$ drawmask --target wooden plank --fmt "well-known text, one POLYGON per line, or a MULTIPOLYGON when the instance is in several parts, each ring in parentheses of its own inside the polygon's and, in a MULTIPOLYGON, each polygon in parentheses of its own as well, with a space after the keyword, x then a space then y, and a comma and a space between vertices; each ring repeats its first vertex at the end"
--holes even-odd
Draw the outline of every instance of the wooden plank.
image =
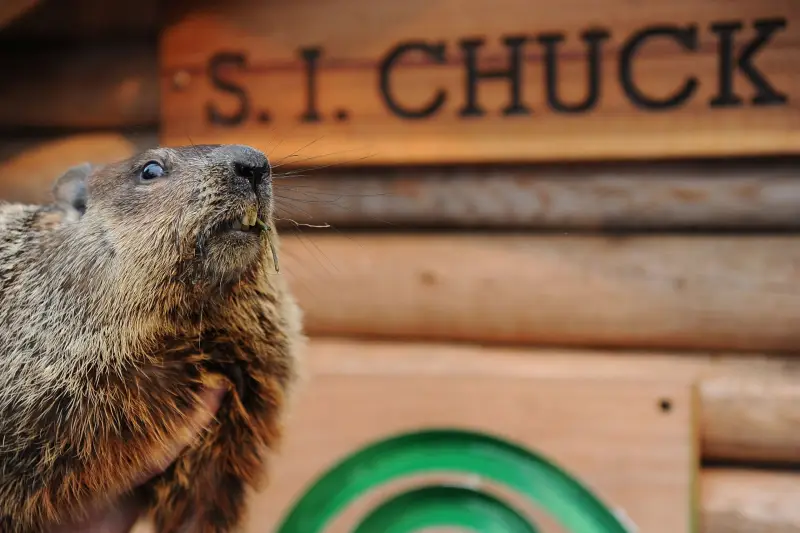
POLYGON ((692 380, 697 383, 700 450, 703 460, 743 464, 800 464, 800 444, 796 426, 800 418, 800 359, 790 356, 767 356, 759 354, 734 354, 678 353, 643 351, 619 351, 487 346, 441 343, 374 341, 314 337, 309 344, 307 360, 312 372, 338 372, 350 375, 369 375, 378 366, 384 373, 400 376, 447 376, 476 375, 497 376, 511 368, 516 376, 543 379, 557 378, 642 379, 664 378, 692 380))
MULTIPOLYGON (((429 227, 469 229, 482 228, 582 230, 618 229, 637 230, 703 229, 748 230, 800 229, 800 181, 798 177, 798 161, 792 158, 786 160, 676 163, 653 162, 641 164, 616 163, 588 165, 512 165, 477 167, 442 167, 311 170, 308 175, 287 174, 278 165, 274 185, 279 227, 294 229, 296 223, 318 225, 327 223, 336 228, 416 228, 429 227)), ((36 203, 48 199, 52 177, 64 168, 63 161, 94 161, 99 163, 130 155, 133 147, 142 148, 158 145, 157 131, 153 130, 126 136, 114 132, 37 137, 21 141, 11 136, 0 141, 0 198, 36 203)))
POLYGON ((794 60, 800 47, 800 8, 790 0, 731 0, 561 1, 557 5, 523 0, 411 0, 400 3, 348 0, 272 3, 236 0, 199 5, 184 0, 163 30, 161 60, 163 143, 182 143, 188 134, 197 142, 243 142, 286 155, 299 150, 319 163, 428 163, 681 157, 797 153, 800 146, 800 112, 791 102, 800 89, 800 64, 794 60), (591 39, 597 46, 596 76, 589 74, 591 39), (491 73, 507 72, 505 77, 485 78, 491 73))
POLYGON ((730 350, 735 351, 796 351, 800 343, 800 300, 796 282, 800 277, 800 237, 789 235, 761 236, 633 236, 470 234, 311 234, 284 237, 281 269, 294 289, 305 314, 306 328, 312 334, 603 347, 730 350))
MULTIPOLYGON (((312 171, 307 175, 286 174, 276 167, 275 194, 280 227, 295 228, 294 223, 318 225, 327 223, 336 228, 408 228, 431 227, 472 229, 476 228, 589 229, 663 230, 676 229, 800 229, 800 185, 797 162, 792 159, 779 161, 670 163, 584 165, 513 165, 484 167, 384 168, 312 171)), ((52 151, 53 146, 69 146, 70 161, 109 160, 113 157, 130 155, 128 149, 118 150, 120 134, 111 132, 32 138, 22 142, 11 137, 0 142, 0 196, 18 201, 40 202, 48 196, 52 177, 62 165, 64 150, 52 151), (27 163, 22 168, 2 161, 15 161, 22 156, 27 163)), ((135 146, 143 148, 158 145, 156 131, 137 134, 135 146)))
POLYGON ((793 472, 744 471, 725 469, 704 469, 702 476, 702 521, 701 532, 706 533, 794 533, 800 530, 800 508, 797 504, 800 499, 800 474, 793 472))
MULTIPOLYGON (((475 431, 518 444, 555 462, 595 493, 611 510, 627 516, 642 531, 653 533, 690 533, 694 516, 693 501, 698 464, 694 410, 695 400, 691 380, 674 376, 642 378, 519 375, 517 365, 485 357, 482 366, 491 372, 426 373, 422 372, 397 373, 371 357, 360 357, 357 371, 332 365, 309 364, 307 381, 299 392, 286 425, 285 440, 278 458, 272 461, 270 486, 252 498, 247 531, 278 531, 278 522, 317 477, 344 457, 373 442, 411 432, 444 429, 475 431), (659 405, 666 397, 673 403, 667 413, 659 405)), ((337 515, 327 532, 353 531, 352 524, 382 496, 425 483, 432 473, 406 471, 349 502, 353 507, 337 515)), ((483 491, 492 490, 492 479, 478 475, 476 469, 449 478, 483 491)), ((504 492, 513 502, 525 502, 520 491, 509 488, 504 492)), ((361 465, 380 470, 386 454, 361 465)), ((538 478, 545 492, 556 490, 550 479, 538 478)), ((336 487, 342 498, 347 491, 347 476, 336 487)), ((315 505, 315 515, 324 516, 325 510, 315 505)), ((314 533, 307 523, 302 532, 314 533)), ((589 512, 574 507, 573 513, 589 512)))
POLYGON ((159 120, 158 106, 157 57, 155 41, 142 42, 93 44, 30 46, 20 53, 15 45, 8 45, 0 56, 0 68, 4 72, 15 72, 14 76, 0 86, 0 130, 17 133, 18 128, 70 129, 156 128, 159 120))
POLYGON ((671 164, 667 163, 584 165, 517 165, 477 167, 401 167, 311 171, 306 177, 290 173, 281 179, 282 168, 276 168, 275 190, 278 216, 304 224, 329 224, 336 228, 446 228, 477 229, 481 228, 583 230, 615 229, 636 230, 703 229, 800 229, 800 174, 797 161, 744 161, 671 164))
POLYGON ((101 132, 55 137, 45 140, 40 139, 10 140, 3 143, 0 147, 0 200, 28 203, 42 203, 50 201, 50 193, 55 179, 71 166, 87 162, 102 164, 126 158, 143 149, 157 145, 157 140, 153 134, 125 134, 109 132, 101 132))

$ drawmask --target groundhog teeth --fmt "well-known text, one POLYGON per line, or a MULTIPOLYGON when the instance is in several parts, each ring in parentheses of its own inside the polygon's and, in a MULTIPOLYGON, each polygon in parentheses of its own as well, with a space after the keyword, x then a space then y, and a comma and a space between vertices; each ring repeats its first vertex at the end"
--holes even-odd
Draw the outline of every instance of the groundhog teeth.
POLYGON ((257 214, 257 210, 254 208, 248 208, 244 216, 243 220, 243 224, 245 224, 248 226, 253 226, 256 224, 257 214))

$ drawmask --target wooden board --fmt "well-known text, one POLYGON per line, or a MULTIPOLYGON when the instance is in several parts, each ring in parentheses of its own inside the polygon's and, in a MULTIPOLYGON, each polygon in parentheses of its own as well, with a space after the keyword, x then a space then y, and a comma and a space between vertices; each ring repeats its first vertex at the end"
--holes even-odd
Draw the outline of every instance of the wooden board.
POLYGON ((524 0, 412 0, 401 2, 362 0, 319 0, 267 3, 250 0, 179 2, 163 34, 161 55, 162 139, 167 144, 184 144, 189 136, 196 142, 242 142, 266 149, 287 163, 308 158, 319 164, 564 160, 795 153, 800 149, 800 112, 794 99, 800 95, 800 6, 792 0, 683 0, 609 1, 563 0, 557 4, 524 0))
MULTIPOLYGON (((279 227, 293 232, 296 223, 318 225, 329 223, 336 230, 348 228, 508 228, 572 230, 601 229, 649 230, 696 229, 776 230, 800 228, 800 161, 793 159, 774 161, 725 161, 682 163, 619 163, 576 165, 523 165, 348 169, 315 170, 304 176, 285 175, 279 167, 273 183, 279 227)), ((39 202, 48 200, 53 178, 71 162, 92 161, 100 163, 130 155, 133 151, 158 145, 157 133, 153 129, 133 136, 113 132, 32 137, 23 141, 11 136, 0 140, 0 198, 14 201, 39 202)))
POLYGON ((146 134, 127 134, 98 132, 54 137, 42 139, 8 140, 0 144, 0 200, 28 203, 43 203, 51 201, 51 190, 55 179, 72 166, 87 162, 98 164, 104 164, 127 158, 139 151, 158 145, 154 136, 146 134))
MULTIPOLYGON (((252 499, 248 532, 279 531, 276 527, 284 514, 322 473, 351 453, 379 440, 411 432, 444 429, 475 431, 521 445, 566 469, 615 512, 632 520, 641 533, 689 533, 695 519, 694 504, 698 461, 693 387, 688 379, 656 377, 631 379, 583 376, 566 377, 519 375, 519 365, 484 357, 482 366, 450 375, 423 371, 399 374, 384 366, 379 358, 361 357, 356 368, 337 366, 333 360, 318 365, 309 357, 308 377, 299 392, 286 427, 286 438, 279 457, 272 461, 271 485, 252 499), (668 410, 661 408, 665 401, 671 402, 668 410)), ((376 498, 432 481, 429 476, 441 478, 445 473, 434 470, 400 476, 353 500, 353 507, 338 515, 327 532, 352 531, 352 524, 377 503, 376 498)), ((477 469, 452 479, 483 491, 491 490, 491 477, 476 476, 477 469)), ((503 492, 513 503, 527 502, 509 488, 503 492)), ((369 464, 380 470, 380 458, 369 464)), ((571 533, 569 529, 544 529, 571 533)), ((548 484, 542 491, 557 490, 548 484)), ((324 509, 314 508, 321 517, 324 509)))
POLYGON ((793 159, 786 161, 747 161, 680 163, 553 165, 510 165, 483 167, 401 167, 313 171, 304 176, 289 174, 285 179, 278 167, 274 184, 277 212, 287 226, 294 222, 314 225, 329 224, 335 228, 368 228, 381 229, 414 228, 595 230, 608 229, 633 230, 736 229, 741 230, 800 229, 800 165, 793 159))
POLYGON ((445 234, 334 234, 332 230, 284 237, 281 268, 304 310, 307 330, 312 334, 413 339, 453 340, 496 343, 602 347, 796 352, 800 346, 800 288, 800 238, 796 236, 654 236, 520 235, 495 233, 445 234))
POLYGON ((420 376, 501 375, 513 366, 515 375, 535 379, 564 379, 572 377, 608 379, 644 379, 665 378, 694 381, 697 385, 699 400, 698 413, 701 457, 707 461, 723 461, 730 464, 800 464, 800 442, 797 425, 800 415, 800 358, 793 356, 769 356, 754 354, 671 353, 644 351, 612 351, 518 347, 481 346, 464 344, 378 341, 365 341, 314 337, 309 344, 308 357, 314 368, 327 372, 370 373, 378 364, 384 373, 405 377, 420 376))
POLYGON ((159 89, 157 81, 157 54, 155 40, 147 41, 128 43, 107 42, 65 46, 61 43, 38 46, 22 46, 18 44, 7 44, 0 55, 0 70, 17 73, 0 86, 0 130, 18 136, 20 129, 31 131, 105 129, 157 128, 159 120, 159 89))

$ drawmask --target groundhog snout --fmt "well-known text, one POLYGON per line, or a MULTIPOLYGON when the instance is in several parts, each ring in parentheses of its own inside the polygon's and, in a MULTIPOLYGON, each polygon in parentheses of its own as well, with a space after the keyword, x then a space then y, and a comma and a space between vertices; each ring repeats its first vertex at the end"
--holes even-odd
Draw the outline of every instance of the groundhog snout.
POLYGON ((235 179, 242 180, 257 193, 260 185, 264 182, 270 179, 270 165, 268 159, 265 154, 258 150, 248 146, 240 145, 226 145, 214 150, 211 155, 214 160, 226 165, 231 169, 235 179))

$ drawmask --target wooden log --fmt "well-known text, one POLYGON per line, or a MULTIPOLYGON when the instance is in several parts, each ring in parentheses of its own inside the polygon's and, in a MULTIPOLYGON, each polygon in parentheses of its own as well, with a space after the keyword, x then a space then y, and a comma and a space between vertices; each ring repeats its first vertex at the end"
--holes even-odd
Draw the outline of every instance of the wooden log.
POLYGON ((701 454, 704 460, 747 464, 751 463, 800 464, 800 439, 797 428, 800 423, 800 360, 792 357, 729 354, 636 352, 484 346, 462 344, 374 341, 313 337, 309 344, 307 361, 310 372, 334 372, 370 375, 378 367, 385 373, 393 375, 447 376, 498 375, 512 368, 514 375, 536 378, 594 378, 691 379, 698 383, 701 454))
POLYGON ((155 42, 143 41, 131 44, 114 44, 56 45, 28 48, 24 52, 12 51, 13 46, 5 46, 0 58, 0 70, 15 73, 0 86, 0 130, 12 132, 19 128, 32 129, 69 129, 156 128, 159 123, 159 91, 157 81, 157 56, 155 42))
MULTIPOLYGON (((35 9, 28 10, 0 33, 0 41, 52 41, 73 42, 110 40, 136 38, 156 38, 164 15, 157 0, 119 0, 112 2, 101 0, 48 0, 41 2, 30 0, 13 0, 9 4, 38 4, 35 9)), ((8 4, 10 0, 5 0, 3 4, 8 4)))
POLYGON ((800 408, 800 364, 796 361, 785 361, 735 361, 741 366, 735 369, 733 361, 728 361, 719 369, 713 368, 701 376, 700 386, 704 426, 702 430, 704 455, 712 459, 764 462, 787 462, 800 463, 800 408), (743 431, 756 431, 758 435, 744 435, 743 431))
POLYGON ((125 158, 143 149, 157 145, 157 137, 153 134, 90 133, 51 138, 47 140, 40 139, 8 141, 0 145, 0 199, 10 201, 32 203, 49 202, 51 189, 54 179, 71 166, 85 162, 101 164, 125 158))
POLYGON ((762 351, 797 351, 800 347, 800 288, 800 237, 787 235, 763 236, 655 236, 613 237, 580 235, 550 236, 495 234, 387 234, 339 235, 313 233, 284 237, 281 266, 305 311, 307 328, 311 334, 454 340, 501 343, 604 347, 762 351))
MULTIPOLYGON (((582 229, 621 229, 630 230, 711 229, 764 230, 800 228, 800 183, 797 179, 798 160, 780 160, 735 162, 715 161, 674 164, 670 163, 531 166, 354 169, 344 170, 311 170, 308 175, 285 174, 277 159, 274 184, 280 227, 293 228, 293 221, 303 224, 329 224, 336 228, 500 228, 573 230, 582 229)), ((11 138, 0 143, 0 195, 22 201, 39 201, 49 193, 50 177, 59 171, 66 153, 71 161, 111 160, 118 155, 127 156, 129 148, 117 149, 121 139, 135 139, 134 146, 142 148, 159 144, 156 131, 125 135, 112 132, 18 140, 11 138), (24 168, 7 161, 25 160, 24 168)))
POLYGON ((800 529, 800 475, 796 472, 773 472, 725 469, 704 469, 701 478, 701 518, 700 531, 704 533, 797 533, 800 529))
POLYGON ((482 228, 591 229, 659 230, 672 229, 768 229, 800 227, 800 174, 797 160, 774 161, 625 164, 530 166, 357 169, 341 171, 312 171, 306 176, 298 177, 291 170, 285 179, 280 179, 282 168, 276 168, 275 190, 279 216, 305 224, 329 224, 338 228, 373 228, 390 229, 394 227, 482 228))

